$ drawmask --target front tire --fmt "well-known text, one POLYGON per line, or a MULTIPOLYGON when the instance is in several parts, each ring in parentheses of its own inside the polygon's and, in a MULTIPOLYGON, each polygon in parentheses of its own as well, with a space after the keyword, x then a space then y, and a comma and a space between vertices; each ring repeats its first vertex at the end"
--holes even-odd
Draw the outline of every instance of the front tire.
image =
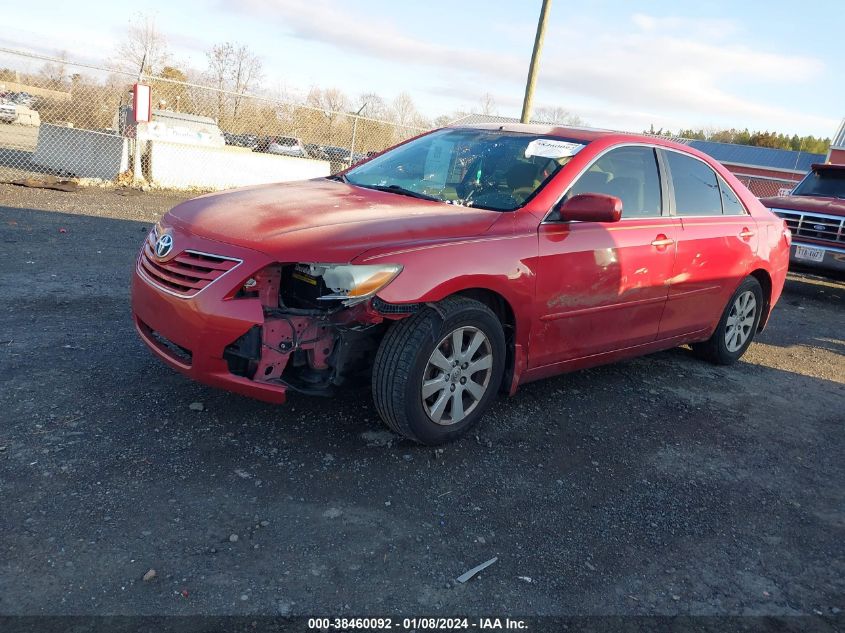
POLYGON ((394 324, 383 338, 375 359, 372 384, 374 401, 380 416, 392 430, 419 443, 434 445, 450 441, 462 435, 479 421, 498 391, 504 370, 506 349, 502 326, 495 314, 484 303, 457 295, 444 300, 394 324))
POLYGON ((728 365, 735 363, 745 352, 750 345, 758 328, 764 304, 762 287, 755 277, 749 276, 742 282, 729 301, 714 333, 708 341, 692 345, 693 352, 701 358, 715 364, 728 365))

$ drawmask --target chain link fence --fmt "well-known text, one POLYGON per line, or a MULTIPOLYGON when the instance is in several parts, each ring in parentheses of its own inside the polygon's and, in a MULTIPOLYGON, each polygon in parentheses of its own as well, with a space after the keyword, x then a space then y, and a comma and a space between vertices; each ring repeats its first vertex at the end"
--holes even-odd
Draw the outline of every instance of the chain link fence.
POLYGON ((793 179, 768 177, 738 173, 733 174, 755 195, 760 198, 788 195, 800 181, 800 176, 797 176, 793 179))
MULTIPOLYGON (((149 185, 167 188, 209 190, 330 175, 399 142, 423 132, 426 128, 356 115, 258 95, 236 93, 165 76, 143 76, 100 66, 0 48, 0 182, 54 176, 127 185, 149 185), (152 117, 149 123, 134 124, 131 89, 137 81, 151 86, 152 117)), ((798 180, 735 174, 758 197, 780 195, 791 190, 798 180)), ((513 118, 469 113, 452 122, 459 124, 516 122, 513 118)))
POLYGON ((0 182, 48 175, 186 189, 214 189, 323 176, 335 173, 405 139, 421 133, 426 129, 252 94, 240 94, 166 77, 138 76, 127 72, 0 48, 0 182), (152 87, 152 121, 135 125, 132 107, 132 87, 136 81, 152 87))

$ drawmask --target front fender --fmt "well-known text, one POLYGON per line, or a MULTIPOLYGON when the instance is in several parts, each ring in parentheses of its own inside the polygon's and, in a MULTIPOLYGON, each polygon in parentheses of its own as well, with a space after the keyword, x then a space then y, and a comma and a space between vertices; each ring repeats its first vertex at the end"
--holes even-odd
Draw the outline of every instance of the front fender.
POLYGON ((515 320, 515 342, 526 346, 532 318, 536 275, 537 241, 536 235, 527 234, 519 235, 508 234, 469 239, 463 241, 406 248, 389 252, 365 253, 354 260, 354 263, 366 264, 383 262, 401 264, 403 272, 377 295, 383 301, 396 304, 437 302, 448 296, 471 289, 485 289, 501 295, 511 306, 515 320))

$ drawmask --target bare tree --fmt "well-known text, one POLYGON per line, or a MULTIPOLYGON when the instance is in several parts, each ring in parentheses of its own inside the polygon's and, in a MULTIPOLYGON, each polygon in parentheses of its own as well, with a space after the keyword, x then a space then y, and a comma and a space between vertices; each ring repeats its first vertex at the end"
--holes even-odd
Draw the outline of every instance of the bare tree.
POLYGON ((208 78, 217 90, 217 117, 219 122, 225 118, 226 104, 229 99, 225 92, 235 93, 231 98, 233 120, 237 120, 245 93, 263 78, 262 61, 248 46, 227 42, 214 45, 207 53, 208 67, 208 78))
POLYGON ((430 123, 417 109, 411 97, 407 93, 402 92, 394 99, 391 109, 391 119, 400 129, 396 131, 403 137, 418 133, 420 128, 424 128, 431 127, 430 123))
POLYGON ((217 107, 217 123, 222 126, 225 115, 226 92, 234 67, 234 47, 230 42, 215 45, 207 52, 208 68, 208 77, 213 87, 217 89, 216 95, 217 107))
POLYGON ((480 114, 484 115, 493 116, 498 115, 498 110, 495 103, 494 99, 490 93, 484 93, 480 100, 480 114))
POLYGON ((306 99, 306 105, 323 110, 323 115, 330 126, 340 117, 338 116, 348 109, 349 101, 347 95, 340 90, 335 88, 324 89, 316 88, 312 88, 309 93, 306 99))
POLYGON ((208 70, 207 75, 213 86, 219 90, 226 90, 231 76, 234 65, 234 48, 231 43, 228 42, 214 45, 206 54, 208 65, 208 70))
POLYGON ((40 71, 40 75, 46 79, 54 88, 61 88, 65 83, 68 78, 66 63, 68 53, 64 50, 59 53, 57 61, 45 63, 40 71))
POLYGON ((243 94, 249 91, 254 84, 260 82, 263 76, 263 69, 261 60, 247 45, 241 45, 233 50, 233 65, 232 88, 236 94, 233 111, 233 118, 237 120, 243 94))
POLYGON ((545 107, 540 107, 536 108, 531 119, 532 122, 579 126, 585 124, 583 120, 577 115, 559 106, 549 106, 545 107))
POLYGON ((365 93, 361 95, 353 106, 354 111, 364 117, 381 120, 389 119, 389 107, 382 97, 375 93, 365 93))
POLYGON ((394 99, 391 109, 391 119, 398 127, 402 128, 401 132, 406 135, 410 133, 413 128, 422 127, 425 123, 423 118, 418 111, 411 97, 408 93, 402 92, 394 99))
POLYGON ((306 100, 307 105, 335 112, 341 112, 347 109, 349 104, 348 97, 341 90, 334 88, 322 89, 314 87, 310 90, 306 100))
POLYGON ((130 72, 149 75, 155 75, 165 66, 170 56, 167 45, 166 37, 158 29, 155 21, 155 17, 150 14, 138 14, 130 21, 124 41, 120 45, 118 49, 119 64, 126 70, 130 72))

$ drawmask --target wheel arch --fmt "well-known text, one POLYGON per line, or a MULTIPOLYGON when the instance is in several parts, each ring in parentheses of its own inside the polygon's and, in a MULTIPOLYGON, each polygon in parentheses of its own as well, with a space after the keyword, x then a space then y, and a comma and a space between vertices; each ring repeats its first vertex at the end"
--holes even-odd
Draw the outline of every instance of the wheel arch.
POLYGON ((766 270, 762 268, 758 268, 751 272, 749 276, 754 277, 760 284, 763 292, 764 304, 757 331, 762 331, 766 325, 771 312, 772 302, 771 303, 773 284, 770 273, 766 270))
POLYGON ((492 289, 484 287, 474 287, 458 291, 450 296, 461 296, 476 300, 490 308, 499 320, 505 336, 506 350, 505 369, 500 389, 507 392, 511 391, 517 367, 517 350, 521 351, 521 347, 516 344, 516 316, 512 306, 506 297, 492 289))

